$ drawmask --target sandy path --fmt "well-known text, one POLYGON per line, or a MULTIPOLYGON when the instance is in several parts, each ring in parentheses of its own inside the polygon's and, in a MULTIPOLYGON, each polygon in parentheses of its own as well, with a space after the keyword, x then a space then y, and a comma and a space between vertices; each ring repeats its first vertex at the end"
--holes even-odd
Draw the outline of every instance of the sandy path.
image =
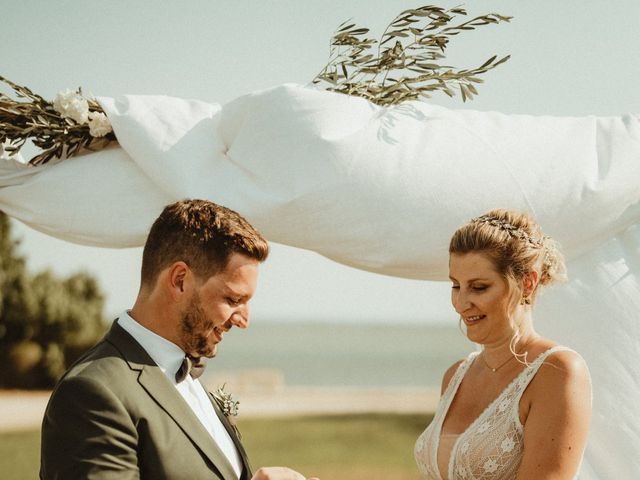
MULTIPOLYGON (((438 392, 430 389, 396 389, 332 387, 283 387, 267 391, 240 391, 233 397, 239 401, 239 414, 246 417, 310 415, 357 413, 420 413, 433 412, 437 404, 438 392)), ((34 391, 6 390, 0 392, 0 432, 39 428, 50 395, 50 391, 34 391)))
POLYGON ((32 391, 10 390, 2 390, 0 393, 0 431, 12 431, 37 428, 40 426, 46 405, 50 395, 50 391, 32 391))

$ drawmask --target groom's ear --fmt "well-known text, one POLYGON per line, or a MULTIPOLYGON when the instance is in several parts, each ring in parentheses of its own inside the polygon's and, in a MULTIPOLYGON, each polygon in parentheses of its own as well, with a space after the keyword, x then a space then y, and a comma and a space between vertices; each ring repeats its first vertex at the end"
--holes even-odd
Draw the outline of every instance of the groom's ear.
POLYGON ((186 263, 182 261, 177 261, 170 265, 160 276, 163 279, 165 287, 173 299, 179 302, 186 296, 190 298, 191 296, 191 291, 194 286, 194 277, 193 273, 186 263))

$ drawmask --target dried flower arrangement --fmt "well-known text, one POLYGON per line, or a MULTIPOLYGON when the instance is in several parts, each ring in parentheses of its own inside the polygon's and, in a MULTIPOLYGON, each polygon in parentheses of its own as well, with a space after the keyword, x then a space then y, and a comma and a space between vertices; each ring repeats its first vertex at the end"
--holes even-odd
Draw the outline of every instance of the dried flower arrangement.
POLYGON ((8 158, 18 152, 29 138, 42 152, 30 160, 30 164, 35 165, 45 164, 54 158, 64 158, 73 156, 85 150, 99 150, 116 139, 108 119, 95 99, 86 99, 80 90, 59 92, 53 103, 34 93, 26 87, 18 85, 0 76, 0 80, 12 88, 17 99, 0 92, 0 141, 3 157, 8 158))

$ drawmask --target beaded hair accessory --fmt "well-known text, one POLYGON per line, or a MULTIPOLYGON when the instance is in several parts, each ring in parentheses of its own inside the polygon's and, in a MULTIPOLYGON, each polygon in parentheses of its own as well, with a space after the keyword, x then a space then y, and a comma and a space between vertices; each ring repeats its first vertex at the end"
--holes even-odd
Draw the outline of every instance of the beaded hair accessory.
POLYGON ((535 248, 543 248, 543 239, 538 240, 533 238, 523 230, 505 220, 493 217, 489 215, 482 215, 482 216, 472 219, 471 222, 486 224, 490 225, 508 233, 513 238, 519 239, 528 243, 535 248))

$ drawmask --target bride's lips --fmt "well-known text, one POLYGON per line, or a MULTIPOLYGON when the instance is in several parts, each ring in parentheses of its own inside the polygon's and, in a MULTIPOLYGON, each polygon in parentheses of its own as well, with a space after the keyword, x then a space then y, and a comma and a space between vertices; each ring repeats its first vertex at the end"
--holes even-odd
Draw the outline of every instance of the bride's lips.
POLYGON ((486 318, 486 315, 474 315, 470 316, 462 317, 464 322, 467 326, 473 326, 479 323, 484 319, 486 318))

